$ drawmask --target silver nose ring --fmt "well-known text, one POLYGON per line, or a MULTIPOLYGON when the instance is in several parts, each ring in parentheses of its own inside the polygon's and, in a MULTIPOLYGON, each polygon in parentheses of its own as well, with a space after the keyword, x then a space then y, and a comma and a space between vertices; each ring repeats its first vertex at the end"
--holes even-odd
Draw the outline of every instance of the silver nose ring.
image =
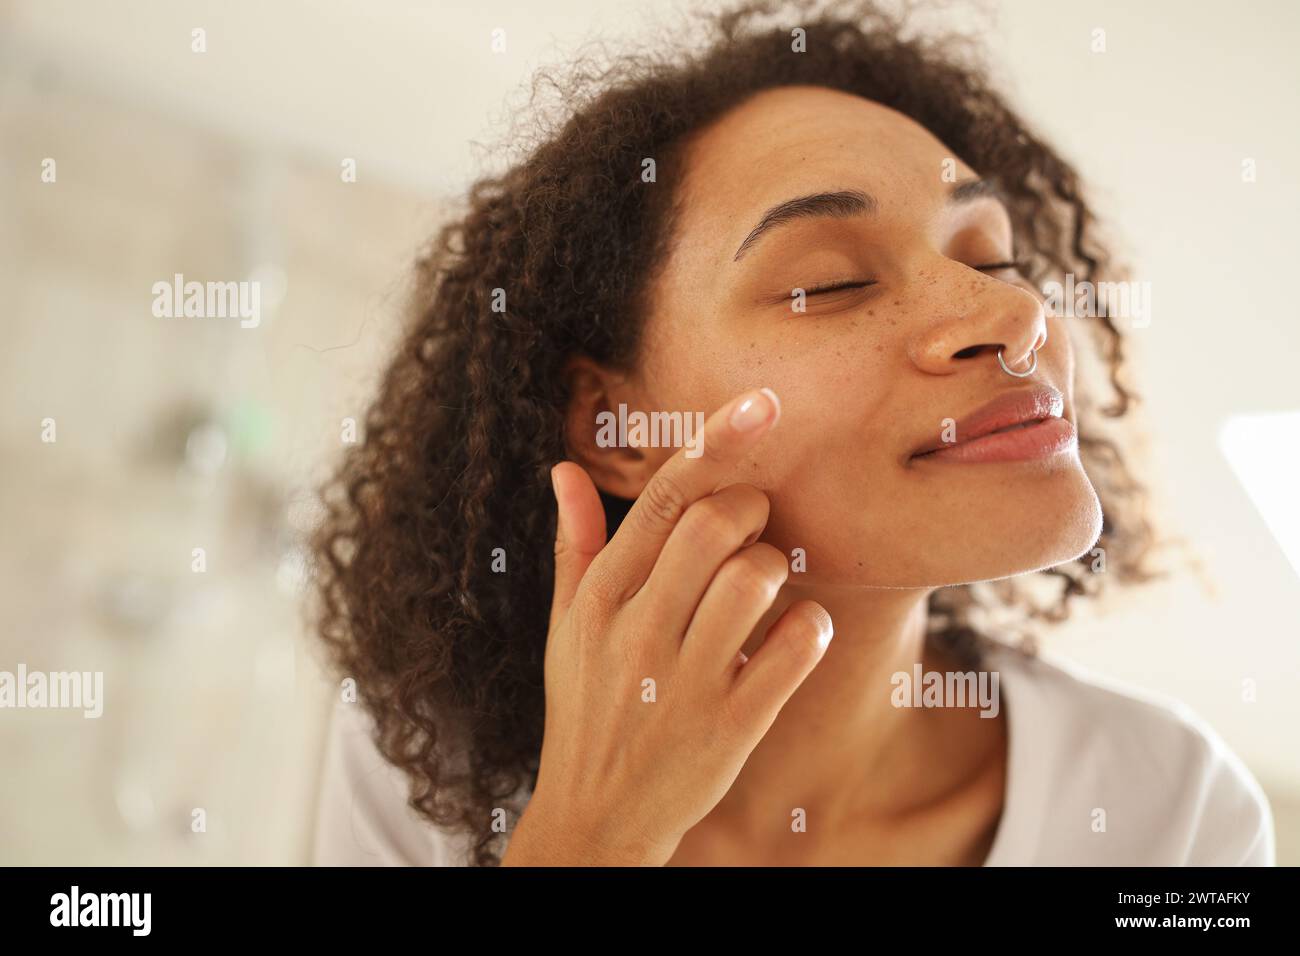
POLYGON ((1031 350, 1030 367, 1025 371, 1021 372, 1013 371, 1006 363, 1003 356, 1003 349, 999 348, 997 355, 999 363, 1004 371, 1008 374, 1014 377, 1027 377, 1032 374, 1036 370, 1037 362, 1037 349, 1031 350))

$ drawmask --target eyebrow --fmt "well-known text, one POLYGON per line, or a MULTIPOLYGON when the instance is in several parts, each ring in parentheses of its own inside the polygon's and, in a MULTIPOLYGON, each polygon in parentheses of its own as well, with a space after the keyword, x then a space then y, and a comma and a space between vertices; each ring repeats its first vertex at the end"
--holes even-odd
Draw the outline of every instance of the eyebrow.
MULTIPOLYGON (((858 189, 816 193, 787 200, 767 210, 737 250, 732 261, 738 261, 768 230, 795 220, 809 218, 846 218, 862 215, 875 215, 879 208, 878 200, 858 189)), ((951 205, 965 203, 988 197, 994 198, 1005 204, 1005 194, 992 180, 974 179, 960 182, 950 191, 946 201, 951 205)))
POLYGON ((753 246, 764 233, 776 226, 801 218, 845 218, 857 215, 875 215, 879 205, 872 196, 857 190, 817 193, 788 200, 769 209, 739 247, 733 259, 737 261, 753 246))

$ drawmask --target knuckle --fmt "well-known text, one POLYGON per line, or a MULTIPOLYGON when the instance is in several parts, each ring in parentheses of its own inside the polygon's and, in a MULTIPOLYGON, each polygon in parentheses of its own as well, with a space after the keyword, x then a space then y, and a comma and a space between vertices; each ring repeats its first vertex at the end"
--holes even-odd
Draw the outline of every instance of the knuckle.
POLYGON ((784 581, 786 565, 777 552, 779 564, 774 564, 770 556, 762 552, 752 552, 748 550, 729 560, 718 574, 725 586, 744 601, 770 601, 784 581))
POLYGON ((735 511, 724 502, 715 496, 698 501, 688 509, 682 520, 683 532, 688 535, 691 541, 703 545, 719 540, 735 536, 737 525, 735 511))
POLYGON ((606 628, 608 617, 607 607, 599 592, 599 585, 594 581, 584 580, 578 596, 569 608, 569 613, 575 632, 582 635, 597 635, 606 628))
POLYGON ((770 585, 765 577, 748 569, 728 570, 723 577, 724 584, 734 595, 747 603, 763 600, 770 592, 770 585))
POLYGON ((662 472, 655 475, 645 487, 640 496, 643 506, 638 511, 641 520, 653 531, 675 523, 686 509, 688 503, 686 493, 675 478, 662 472))
POLYGON ((757 563, 768 573, 783 583, 788 577, 790 569, 788 560, 784 554, 774 546, 765 542, 758 542, 744 549, 749 559, 757 563))
POLYGON ((602 568, 598 568, 594 562, 588 569, 581 583, 580 588, 585 599, 582 604, 605 608, 612 608, 618 601, 621 591, 616 581, 602 568))

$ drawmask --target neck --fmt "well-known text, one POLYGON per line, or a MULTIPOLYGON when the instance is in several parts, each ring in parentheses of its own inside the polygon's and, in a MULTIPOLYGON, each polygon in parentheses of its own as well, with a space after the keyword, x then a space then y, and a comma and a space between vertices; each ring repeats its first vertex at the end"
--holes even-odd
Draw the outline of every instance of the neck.
POLYGON ((913 707, 895 707, 891 701, 893 676, 901 671, 911 675, 918 661, 928 670, 943 667, 927 650, 925 636, 928 589, 811 589, 787 584, 742 649, 749 657, 756 653, 770 627, 795 600, 813 599, 827 609, 834 623, 834 636, 822 659, 782 708, 717 810, 740 828, 769 825, 775 808, 801 807, 833 820, 864 813, 888 814, 917 801, 934 788, 936 757, 930 744, 939 737, 932 713, 913 707))

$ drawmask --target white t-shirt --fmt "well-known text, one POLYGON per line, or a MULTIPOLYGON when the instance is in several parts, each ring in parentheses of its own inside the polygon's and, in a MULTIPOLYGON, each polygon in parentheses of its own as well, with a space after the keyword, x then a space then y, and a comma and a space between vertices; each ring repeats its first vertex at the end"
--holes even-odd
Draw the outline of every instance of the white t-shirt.
MULTIPOLYGON (((1075 665, 1044 655, 1034 658, 1008 647, 990 650, 985 666, 998 672, 1009 746, 1005 800, 1001 821, 985 866, 1030 865, 1236 866, 1276 864, 1271 808, 1256 779, 1213 729, 1182 703, 1105 679, 1075 665)), ((370 739, 370 720, 360 703, 336 705, 329 731, 316 825, 313 862, 320 865, 467 865, 467 837, 431 826, 408 807, 406 776, 383 759, 370 739)))

